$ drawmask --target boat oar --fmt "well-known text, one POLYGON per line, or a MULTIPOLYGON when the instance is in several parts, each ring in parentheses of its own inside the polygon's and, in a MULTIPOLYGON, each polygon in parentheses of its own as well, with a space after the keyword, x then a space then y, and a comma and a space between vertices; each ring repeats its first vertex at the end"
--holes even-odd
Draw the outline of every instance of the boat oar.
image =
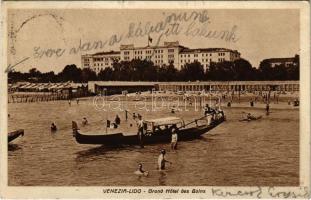
POLYGON ((202 117, 197 119, 195 119, 195 120, 188 123, 180 127, 181 128, 183 128, 193 123, 197 122, 197 121, 202 119, 207 117, 205 116, 202 117))

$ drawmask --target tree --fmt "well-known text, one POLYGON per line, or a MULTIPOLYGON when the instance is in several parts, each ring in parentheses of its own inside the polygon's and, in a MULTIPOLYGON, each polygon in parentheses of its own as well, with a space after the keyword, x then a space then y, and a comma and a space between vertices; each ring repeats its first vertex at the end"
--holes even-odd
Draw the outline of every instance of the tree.
POLYGON ((105 81, 113 80, 113 72, 112 68, 109 67, 105 67, 107 68, 101 70, 98 74, 98 76, 97 74, 98 80, 105 81))
POLYGON ((204 80, 205 75, 204 71, 204 67, 203 66, 200 62, 196 61, 192 63, 186 63, 181 69, 180 74, 181 80, 186 81, 191 81, 204 80))
POLYGON ((82 78, 82 73, 81 69, 77 68, 76 65, 72 64, 73 65, 66 65, 64 69, 58 75, 58 81, 64 82, 67 81, 81 82, 82 78))
POLYGON ((40 78, 39 81, 40 82, 46 82, 44 83, 51 82, 55 82, 57 81, 57 77, 53 71, 49 71, 51 72, 42 73, 40 78))
POLYGON ((88 68, 84 68, 83 70, 82 68, 81 76, 82 82, 94 81, 97 80, 97 76, 95 72, 92 70, 88 68))
POLYGON ((273 69, 271 65, 268 60, 264 60, 260 63, 259 68, 260 76, 261 80, 273 80, 274 73, 273 69))
POLYGON ((233 62, 223 61, 225 62, 215 63, 211 63, 206 73, 207 75, 208 80, 217 81, 222 81, 237 80, 238 76, 234 69, 234 64, 233 62))
POLYGON ((173 63, 168 64, 170 65, 164 65, 158 68, 158 80, 161 81, 175 81, 179 80, 179 71, 174 67, 173 63))
POLYGON ((41 74, 42 73, 35 68, 31 68, 29 71, 30 78, 31 77, 39 77, 41 74))
POLYGON ((254 80, 256 79, 255 72, 256 69, 252 67, 252 66, 247 60, 243 59, 238 59, 233 62, 233 66, 234 80, 254 80))
POLYGON ((273 77, 272 75, 273 80, 288 80, 288 74, 287 69, 284 64, 280 64, 282 65, 278 65, 274 66, 273 71, 273 77))

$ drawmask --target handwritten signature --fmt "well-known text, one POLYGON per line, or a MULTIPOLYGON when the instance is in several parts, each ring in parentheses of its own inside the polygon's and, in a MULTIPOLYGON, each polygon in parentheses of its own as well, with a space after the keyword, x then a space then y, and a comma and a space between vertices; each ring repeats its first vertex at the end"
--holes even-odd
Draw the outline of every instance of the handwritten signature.
POLYGON ((287 189, 285 190, 281 188, 277 187, 273 187, 263 188, 259 186, 258 186, 254 188, 256 189, 244 190, 239 190, 230 191, 225 189, 217 188, 212 188, 211 192, 213 196, 222 197, 254 197, 259 199, 263 198, 263 195, 266 194, 272 198, 292 198, 309 198, 310 196, 310 192, 308 188, 309 187, 301 187, 293 189, 287 189))

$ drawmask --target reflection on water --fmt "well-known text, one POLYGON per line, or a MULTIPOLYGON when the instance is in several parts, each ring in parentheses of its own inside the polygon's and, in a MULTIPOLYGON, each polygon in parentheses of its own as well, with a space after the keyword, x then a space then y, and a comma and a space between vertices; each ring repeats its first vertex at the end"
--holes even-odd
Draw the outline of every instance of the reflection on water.
MULTIPOLYGON (((9 131, 21 128, 25 129, 24 137, 16 139, 8 147, 8 155, 9 185, 44 185, 57 186, 70 185, 79 186, 136 185, 216 185, 220 186, 273 185, 283 186, 299 184, 299 110, 286 109, 282 110, 274 109, 272 103, 270 116, 265 116, 265 109, 224 108, 228 120, 199 139, 179 143, 177 152, 170 150, 170 144, 162 144, 148 145, 143 149, 137 146, 128 146, 112 148, 99 145, 84 145, 76 143, 71 131, 71 120, 77 121, 82 132, 92 132, 105 133, 105 121, 108 117, 111 121, 117 113, 121 118, 121 123, 125 125, 124 112, 105 112, 96 110, 90 101, 81 101, 79 105, 68 106, 68 102, 61 101, 57 102, 43 102, 32 104, 9 104, 9 131), (167 149, 167 159, 174 164, 168 164, 166 170, 159 172, 157 168, 157 159, 161 148, 167 149), (239 122, 244 111, 251 112, 256 116, 263 115, 261 120, 249 122, 239 122), (138 163, 143 163, 144 169, 150 172, 148 177, 139 177, 133 173, 137 168, 138 163), (89 126, 81 127, 81 121, 84 116, 89 120, 89 126), (49 126, 54 121, 58 128, 57 132, 52 133, 49 126)), ((139 111, 145 118, 152 118, 168 116, 182 116, 186 121, 202 114, 189 109, 189 111, 181 111, 174 114, 164 111, 160 113, 139 111)), ((122 126, 121 131, 130 131, 127 126, 122 126)), ((130 110, 135 110, 130 101, 129 104, 130 110)), ((130 120, 129 123, 136 123, 130 120)))
POLYGON ((159 177, 159 186, 166 186, 166 178, 167 176, 165 172, 164 171, 160 171, 159 174, 160 174, 159 177))
POLYGON ((13 144, 9 143, 8 146, 8 151, 13 151, 11 152, 16 151, 21 149, 21 147, 19 145, 15 144, 13 144))

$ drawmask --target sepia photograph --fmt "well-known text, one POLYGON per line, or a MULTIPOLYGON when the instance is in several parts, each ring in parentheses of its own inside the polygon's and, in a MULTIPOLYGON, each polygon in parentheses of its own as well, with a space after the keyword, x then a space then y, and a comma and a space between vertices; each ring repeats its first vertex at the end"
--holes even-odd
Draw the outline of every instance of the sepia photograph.
POLYGON ((301 14, 310 4, 300 2, 290 4, 255 6, 241 7, 238 1, 232 6, 222 7, 218 4, 198 3, 177 2, 171 6, 167 3, 154 3, 144 7, 144 2, 104 4, 73 4, 68 7, 60 3, 58 7, 51 3, 36 6, 30 2, 23 5, 7 2, 4 11, 3 52, 1 88, 4 94, 1 98, 1 107, 6 109, 1 118, 1 157, 5 155, 6 164, 1 166, 7 177, 0 182, 7 188, 30 188, 56 186, 71 186, 75 188, 90 186, 100 188, 100 195, 132 194, 137 198, 147 198, 149 194, 155 198, 163 198, 169 195, 197 195, 201 198, 261 198, 264 191, 271 198, 310 198, 309 168, 310 156, 310 106, 310 73, 308 27, 303 26, 309 18, 301 14), (223 187, 252 187, 241 192, 226 191, 223 187), (284 192, 275 188, 299 188, 297 192, 284 192))

